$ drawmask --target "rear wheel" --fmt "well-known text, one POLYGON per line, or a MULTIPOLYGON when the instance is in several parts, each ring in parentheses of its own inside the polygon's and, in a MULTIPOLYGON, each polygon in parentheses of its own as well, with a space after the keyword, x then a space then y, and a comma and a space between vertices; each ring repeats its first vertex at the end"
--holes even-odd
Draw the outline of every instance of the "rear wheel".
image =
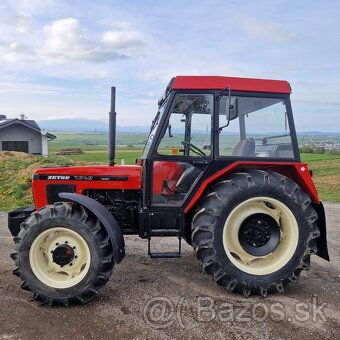
POLYGON ((84 303, 93 298, 106 283, 111 273, 114 264, 113 259, 112 244, 106 231, 99 220, 82 206, 65 203, 57 203, 52 206, 47 206, 37 212, 33 213, 30 218, 23 223, 19 234, 14 238, 16 245, 16 251, 10 256, 15 260, 17 268, 13 272, 22 279, 22 288, 33 292, 33 297, 53 305, 58 304, 67 305, 78 302, 84 303))
POLYGON ((278 173, 254 170, 247 173, 239 173, 231 175, 227 180, 216 184, 212 191, 203 200, 193 220, 192 242, 198 257, 202 262, 204 268, 217 282, 229 291, 241 292, 245 295, 256 293, 266 296, 268 291, 276 290, 282 292, 286 284, 296 281, 302 269, 309 269, 310 255, 317 252, 315 238, 319 236, 319 231, 316 223, 317 215, 312 206, 309 198, 296 183, 278 173))

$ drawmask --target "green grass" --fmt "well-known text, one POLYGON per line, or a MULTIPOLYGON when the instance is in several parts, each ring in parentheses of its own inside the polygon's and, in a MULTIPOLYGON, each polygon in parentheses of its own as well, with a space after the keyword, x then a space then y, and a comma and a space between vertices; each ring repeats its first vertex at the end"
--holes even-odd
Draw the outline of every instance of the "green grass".
MULTIPOLYGON (((54 132, 57 138, 49 143, 49 152, 56 152, 62 149, 71 147, 78 148, 85 150, 93 150, 104 151, 108 149, 108 135, 104 133, 60 133, 54 132)), ((121 147, 130 149, 137 148, 143 148, 145 140, 147 139, 147 134, 143 133, 117 133, 116 140, 117 148, 121 147)))
POLYGON ((301 156, 301 160, 304 162, 318 161, 329 160, 333 160, 340 159, 340 155, 324 154, 318 154, 306 153, 302 153, 301 156))
POLYGON ((313 170, 313 180, 318 191, 321 200, 328 201, 340 202, 340 155, 322 154, 302 154, 301 157, 302 161, 308 162, 308 166, 310 170, 313 170))
MULTIPOLYGON (((108 162, 108 154, 105 150, 105 152, 95 152, 97 153, 91 152, 91 153, 84 151, 84 154, 74 155, 63 156, 66 158, 76 161, 81 161, 90 163, 103 164, 107 164, 108 162)), ((121 160, 123 159, 125 160, 125 164, 130 164, 130 165, 134 164, 136 158, 138 158, 141 156, 142 150, 121 150, 117 149, 116 152, 116 156, 115 158, 116 164, 121 164, 121 160)))
POLYGON ((0 152, 0 210, 10 210, 20 206, 28 205, 32 205, 33 201, 31 190, 31 178, 36 169, 49 165, 70 165, 75 164, 70 160, 60 157, 51 157, 47 158, 39 156, 32 156, 21 153, 9 152, 0 152))

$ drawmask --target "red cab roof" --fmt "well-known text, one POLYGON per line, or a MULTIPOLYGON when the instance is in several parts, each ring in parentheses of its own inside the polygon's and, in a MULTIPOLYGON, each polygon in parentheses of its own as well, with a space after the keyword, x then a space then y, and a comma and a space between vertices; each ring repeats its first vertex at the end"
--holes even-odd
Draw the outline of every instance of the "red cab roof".
POLYGON ((173 84, 172 88, 178 90, 222 90, 229 86, 234 91, 264 92, 271 93, 276 93, 291 94, 291 87, 287 81, 262 79, 244 78, 233 77, 211 76, 177 76, 173 84))

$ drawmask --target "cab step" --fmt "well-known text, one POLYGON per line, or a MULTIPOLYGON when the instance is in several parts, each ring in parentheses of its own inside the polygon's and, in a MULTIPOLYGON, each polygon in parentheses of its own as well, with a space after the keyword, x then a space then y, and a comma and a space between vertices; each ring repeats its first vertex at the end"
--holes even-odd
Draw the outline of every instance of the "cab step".
POLYGON ((178 229, 151 229, 150 233, 151 238, 153 236, 158 236, 163 237, 161 236, 167 237, 174 236, 178 237, 180 234, 180 230, 178 229))
POLYGON ((181 256, 182 255, 178 252, 155 252, 153 253, 149 253, 150 258, 180 258, 181 256))
POLYGON ((150 258, 180 258, 181 256, 181 236, 177 236, 178 238, 178 251, 176 252, 151 252, 151 237, 148 238, 148 256, 150 256, 150 258))

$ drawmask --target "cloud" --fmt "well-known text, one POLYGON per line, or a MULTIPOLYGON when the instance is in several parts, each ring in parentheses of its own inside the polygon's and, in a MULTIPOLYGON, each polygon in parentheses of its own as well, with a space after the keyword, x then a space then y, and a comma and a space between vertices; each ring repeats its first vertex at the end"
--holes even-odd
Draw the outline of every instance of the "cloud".
POLYGON ((89 38, 77 19, 71 18, 62 19, 54 21, 49 25, 44 27, 44 40, 42 48, 39 50, 38 54, 41 59, 49 63, 64 63, 70 61, 104 62, 110 60, 126 58, 127 55, 122 54, 111 47, 96 41, 89 38))
POLYGON ((132 47, 141 46, 145 45, 146 41, 143 35, 139 32, 131 30, 132 31, 109 31, 104 33, 102 38, 105 45, 113 47, 111 48, 122 49, 128 49, 132 47))
MULTIPOLYGON (((9 4, 17 9, 0 23, 0 35, 4 38, 0 40, 0 60, 13 63, 18 62, 31 62, 42 63, 48 65, 63 64, 75 62, 96 63, 103 63, 116 60, 140 56, 147 39, 144 34, 134 29, 130 23, 126 22, 101 22, 100 25, 105 27, 97 27, 89 33, 76 18, 71 17, 55 20, 42 27, 34 26, 33 21, 34 15, 28 14, 23 14, 19 11, 24 9, 30 3, 27 1, 10 1, 9 4)), ((33 1, 32 6, 38 9, 44 7, 39 7, 39 2, 33 1)), ((48 1, 49 7, 54 1, 48 1)))
POLYGON ((247 33, 259 39, 273 43, 285 43, 294 40, 294 34, 282 25, 276 22, 270 21, 261 20, 255 17, 247 15, 238 15, 235 19, 247 33))
POLYGON ((14 14, 2 21, 1 26, 1 30, 8 35, 9 31, 12 32, 22 34, 32 33, 34 31, 34 27, 33 23, 32 18, 30 15, 24 14, 14 14))
POLYGON ((0 55, 3 60, 10 62, 16 62, 20 60, 33 60, 29 52, 28 54, 29 48, 29 47, 20 43, 3 41, 0 41, 0 55))

